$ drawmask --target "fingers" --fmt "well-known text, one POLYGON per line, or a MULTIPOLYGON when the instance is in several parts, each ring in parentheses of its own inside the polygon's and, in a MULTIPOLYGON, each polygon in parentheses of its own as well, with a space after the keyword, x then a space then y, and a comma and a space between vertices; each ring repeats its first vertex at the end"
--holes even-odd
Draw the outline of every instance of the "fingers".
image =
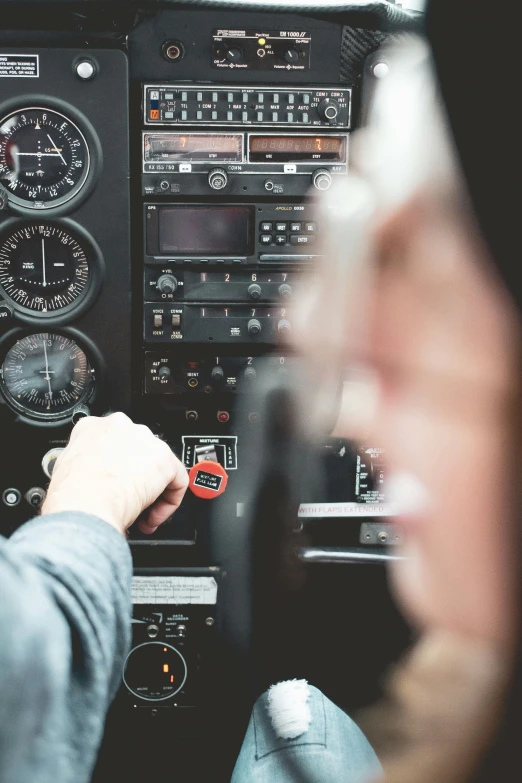
POLYGON ((149 509, 145 518, 139 520, 138 526, 141 531, 146 534, 152 534, 179 508, 188 486, 188 475, 184 465, 173 455, 176 462, 176 474, 161 495, 149 509))

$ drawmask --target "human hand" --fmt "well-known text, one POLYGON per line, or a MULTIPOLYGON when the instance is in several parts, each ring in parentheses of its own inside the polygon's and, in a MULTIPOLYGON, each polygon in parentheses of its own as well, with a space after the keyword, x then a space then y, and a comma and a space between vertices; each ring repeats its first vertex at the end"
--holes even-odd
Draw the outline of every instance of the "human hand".
POLYGON ((134 424, 124 413, 116 413, 106 417, 85 417, 73 429, 69 443, 56 462, 42 512, 78 511, 95 515, 109 523, 123 534, 147 508, 145 516, 138 522, 141 532, 152 534, 180 505, 188 484, 188 476, 185 468, 166 443, 155 437, 147 426, 134 424))

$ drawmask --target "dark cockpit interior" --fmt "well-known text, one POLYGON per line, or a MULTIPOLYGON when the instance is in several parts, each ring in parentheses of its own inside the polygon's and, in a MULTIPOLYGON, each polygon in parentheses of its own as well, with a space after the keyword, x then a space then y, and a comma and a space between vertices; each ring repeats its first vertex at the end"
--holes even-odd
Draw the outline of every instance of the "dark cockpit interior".
POLYGON ((128 534, 134 562, 132 648, 122 667, 122 684, 110 711, 93 781, 145 781, 159 776, 181 781, 229 781, 254 699, 272 682, 306 678, 350 714, 380 697, 384 675, 415 639, 392 598, 384 565, 395 558, 398 538, 385 490, 386 456, 378 439, 356 443, 334 434, 326 437, 312 455, 286 448, 284 436, 294 410, 284 392, 292 370, 292 308, 311 272, 320 284, 326 230, 313 201, 343 178, 350 166, 353 133, 364 121, 375 86, 389 74, 389 44, 415 36, 422 24, 421 12, 389 2, 226 2, 0 1, 0 331, 1 535, 8 537, 41 508, 55 463, 77 421, 121 410, 167 443, 189 471, 190 487, 178 512, 151 536, 133 527, 128 534), (296 561, 288 572, 280 561, 281 546, 271 523, 282 515, 292 518, 285 544, 296 561), (267 457, 299 478, 286 494, 267 468, 267 457), (241 528, 256 523, 258 532, 254 558, 241 528), (268 487, 256 519, 249 512, 251 498, 268 487), (252 612, 242 615, 247 592, 252 612))

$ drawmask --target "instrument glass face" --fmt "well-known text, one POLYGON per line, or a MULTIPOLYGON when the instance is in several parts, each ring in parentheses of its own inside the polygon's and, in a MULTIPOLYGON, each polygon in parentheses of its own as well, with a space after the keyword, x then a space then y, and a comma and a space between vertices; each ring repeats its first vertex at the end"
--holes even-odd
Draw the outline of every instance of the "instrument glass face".
POLYGON ((78 405, 89 400, 93 392, 95 383, 94 370, 85 353, 74 340, 63 334, 43 332, 23 336, 7 352, 0 369, 0 389, 11 408, 33 419, 45 421, 67 418, 78 405))
POLYGON ((87 254, 79 241, 70 230, 57 225, 36 223, 31 223, 12 231, 4 238, 0 237, 0 291, 19 311, 37 315, 51 315, 78 304, 86 296, 91 280, 91 271, 87 254))
POLYGON ((75 123, 64 115, 52 110, 38 107, 28 107, 16 111, 0 120, 0 182, 8 192, 10 202, 31 209, 48 209, 59 206, 73 198, 85 185, 90 165, 90 153, 84 136, 75 123))

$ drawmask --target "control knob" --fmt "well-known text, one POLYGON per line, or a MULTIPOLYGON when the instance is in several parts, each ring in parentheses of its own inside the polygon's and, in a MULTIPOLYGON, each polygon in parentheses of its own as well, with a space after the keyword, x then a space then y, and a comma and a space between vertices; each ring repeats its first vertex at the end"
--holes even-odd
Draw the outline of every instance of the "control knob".
POLYGON ((162 379, 166 379, 170 378, 171 374, 171 371, 169 367, 165 365, 161 366, 158 371, 158 376, 162 379))
POLYGON ((340 106, 336 100, 330 98, 326 98, 319 104, 318 108, 318 112, 321 118, 326 120, 329 122, 334 122, 337 118, 339 114, 340 110, 340 106))
POLYGON ((212 369, 211 373, 211 377, 214 382, 222 382, 224 379, 224 372, 222 367, 218 365, 212 369))
POLYGON ((13 309, 10 305, 3 301, 0 301, 0 325, 3 321, 5 323, 9 321, 13 318, 13 309))
POLYGON ((312 176, 312 180, 314 187, 321 191, 325 191, 331 186, 332 182, 332 177, 330 172, 326 169, 317 169, 312 176))
POLYGON ((232 46, 227 49, 225 56, 228 61, 232 63, 239 63, 243 58, 243 53, 242 49, 238 46, 232 46))
POLYGON ((90 410, 88 406, 84 404, 80 404, 73 409, 72 416, 72 423, 76 424, 83 418, 90 416, 91 414, 90 410))
POLYGON ((281 319, 278 323, 278 332, 281 334, 286 335, 290 333, 291 329, 291 325, 289 321, 285 319, 281 319))
POLYGON ((46 492, 43 488, 39 487, 32 487, 27 491, 25 495, 25 499, 30 505, 36 509, 39 509, 43 502, 46 496, 46 492))
POLYGON ((283 59, 289 64, 294 64, 298 62, 299 58, 299 52, 294 48, 287 48, 283 53, 283 59))
POLYGON ((260 299, 262 291, 260 286, 257 284, 252 284, 248 287, 247 291, 251 299, 257 300, 260 299))
POLYGON ((261 324, 259 320, 253 318, 249 320, 247 327, 248 333, 252 336, 256 336, 260 334, 262 329, 261 324))
POLYGON ((228 176, 225 170, 217 168, 211 170, 208 175, 208 182, 210 187, 215 190, 221 190, 227 186, 228 182, 228 176))
POLYGON ((287 299, 290 297, 292 293, 292 289, 290 285, 287 284, 283 284, 279 286, 278 291, 279 295, 281 299, 287 299))
POLYGON ((157 289, 162 293, 167 294, 171 294, 175 292, 178 286, 178 281, 173 275, 165 274, 160 276, 157 282, 157 289))

